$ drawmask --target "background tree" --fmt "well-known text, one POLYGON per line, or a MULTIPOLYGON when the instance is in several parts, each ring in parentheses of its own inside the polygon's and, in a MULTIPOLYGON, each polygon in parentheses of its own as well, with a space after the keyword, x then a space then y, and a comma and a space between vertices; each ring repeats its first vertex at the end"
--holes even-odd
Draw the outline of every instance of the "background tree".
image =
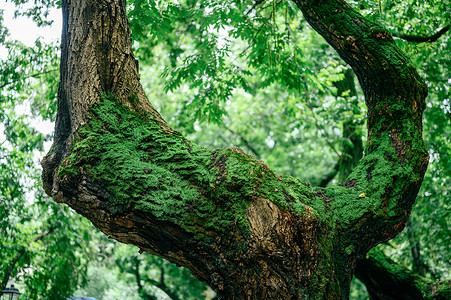
POLYGON ((40 173, 36 154, 43 151, 43 144, 52 137, 41 134, 35 127, 37 122, 31 121, 38 117, 46 119, 54 118, 56 108, 55 101, 50 101, 57 91, 53 90, 58 62, 55 45, 44 45, 38 40, 34 47, 27 47, 20 43, 9 41, 5 38, 3 42, 9 53, 8 57, 0 62, 0 84, 2 88, 0 96, 1 137, 0 172, 1 201, 0 206, 0 234, 1 238, 0 269, 0 288, 4 289, 9 280, 19 276, 26 291, 25 296, 31 300, 39 297, 60 298, 67 296, 84 278, 83 255, 89 252, 86 246, 90 236, 86 222, 63 207, 56 204, 45 195, 40 187, 40 173), (48 84, 41 85, 42 81, 48 84))

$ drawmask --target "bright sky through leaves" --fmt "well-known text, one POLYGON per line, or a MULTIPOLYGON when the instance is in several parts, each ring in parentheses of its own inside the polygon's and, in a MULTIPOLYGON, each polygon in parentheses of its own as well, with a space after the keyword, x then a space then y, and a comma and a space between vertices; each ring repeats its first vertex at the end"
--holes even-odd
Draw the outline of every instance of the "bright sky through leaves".
MULTIPOLYGON (((51 9, 50 11, 49 20, 53 20, 52 26, 46 27, 37 27, 33 21, 23 16, 16 18, 14 18, 15 5, 10 2, 1 3, 1 10, 3 10, 4 24, 9 30, 10 34, 10 39, 14 40, 18 40, 28 46, 33 46, 36 40, 40 38, 46 43, 56 42, 60 40, 62 24, 61 10, 57 9, 51 9)), ((36 129, 45 134, 53 132, 54 124, 49 121, 33 120, 32 124, 36 129)), ((16 107, 16 112, 19 114, 29 114, 29 107, 26 105, 20 105, 16 107)), ((7 59, 8 52, 4 47, 0 47, 0 59, 7 59)), ((51 142, 45 142, 45 152, 50 148, 51 142)))
MULTIPOLYGON (((4 20, 5 25, 9 30, 11 39, 19 40, 28 46, 34 45, 35 40, 40 37, 47 43, 59 40, 61 35, 62 21, 61 10, 55 9, 50 10, 49 20, 53 20, 52 26, 38 28, 33 21, 25 17, 14 18, 15 5, 11 2, 5 2, 4 0, 0 0, 0 9, 3 10, 4 20)), ((0 46, 0 59, 5 59, 7 54, 4 48, 0 46)))

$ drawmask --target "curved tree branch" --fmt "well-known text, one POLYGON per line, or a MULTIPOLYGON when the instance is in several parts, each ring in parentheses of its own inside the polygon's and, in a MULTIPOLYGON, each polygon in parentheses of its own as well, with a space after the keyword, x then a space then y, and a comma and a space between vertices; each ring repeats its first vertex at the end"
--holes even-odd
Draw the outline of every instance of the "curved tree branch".
POLYGON ((421 119, 425 104, 424 100, 427 93, 427 87, 406 57, 396 46, 389 32, 380 26, 365 19, 352 9, 343 1, 307 1, 295 0, 308 22, 336 49, 338 53, 353 69, 363 89, 368 110, 368 145, 365 151, 365 155, 348 178, 346 190, 330 188, 335 194, 335 198, 345 196, 351 187, 363 192, 361 201, 353 201, 349 199, 346 203, 346 211, 353 211, 354 220, 347 219, 352 225, 348 233, 359 241, 357 247, 366 247, 390 238, 402 229, 419 188, 427 166, 428 156, 421 137, 422 124, 421 119), (366 202, 380 211, 373 216, 358 208, 366 202), (361 230, 369 231, 365 224, 371 224, 371 228, 379 232, 380 236, 365 235, 361 230), (407 184, 402 187, 397 185, 399 179, 407 184), (387 226, 397 229, 394 231, 389 230, 387 226))
POLYGON ((380 250, 376 248, 370 251, 365 258, 358 261, 355 271, 355 275, 365 284, 372 299, 379 300, 393 300, 428 299, 444 300, 451 298, 451 280, 438 282, 434 282, 423 277, 415 274, 406 268, 397 264, 389 258, 380 250))
POLYGON ((407 35, 398 33, 392 33, 393 36, 396 37, 406 40, 406 41, 419 43, 428 42, 432 43, 439 39, 442 36, 450 29, 450 25, 447 25, 434 34, 430 36, 429 36, 407 35))

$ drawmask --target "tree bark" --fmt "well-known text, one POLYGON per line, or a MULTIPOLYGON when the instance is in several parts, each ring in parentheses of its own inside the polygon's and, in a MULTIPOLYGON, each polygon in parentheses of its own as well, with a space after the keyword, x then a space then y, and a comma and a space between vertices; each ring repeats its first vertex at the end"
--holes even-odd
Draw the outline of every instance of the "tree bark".
POLYGON ((208 150, 192 143, 168 126, 146 98, 139 82, 138 67, 131 50, 130 31, 125 9, 125 0, 62 0, 63 30, 58 111, 53 148, 42 162, 44 188, 57 202, 65 202, 106 234, 124 243, 136 245, 148 253, 155 254, 188 268, 201 280, 205 281, 226 299, 334 299, 347 298, 356 258, 376 245, 393 237, 403 228, 423 178, 428 158, 421 136, 421 118, 427 91, 425 85, 407 59, 395 45, 390 34, 383 28, 365 19, 340 0, 316 1, 294 0, 307 20, 338 52, 353 68, 364 90, 368 109, 369 141, 364 156, 348 178, 344 187, 314 188, 288 176, 278 176, 264 164, 236 148, 208 150))
POLYGON ((370 251, 364 259, 360 259, 355 270, 357 276, 366 286, 372 300, 399 300, 422 299, 451 299, 451 280, 439 282, 434 282, 416 274, 404 267, 398 265, 384 254, 382 251, 376 248, 370 251))

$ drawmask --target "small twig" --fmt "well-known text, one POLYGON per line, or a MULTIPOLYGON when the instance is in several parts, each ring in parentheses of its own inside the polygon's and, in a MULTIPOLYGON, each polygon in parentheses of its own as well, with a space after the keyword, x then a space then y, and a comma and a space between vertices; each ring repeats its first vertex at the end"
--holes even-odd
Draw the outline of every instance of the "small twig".
MULTIPOLYGON (((309 108, 312 113, 313 118, 315 122, 317 129, 322 131, 325 132, 325 130, 320 126, 317 118, 310 101, 307 96, 307 107, 309 108)), ((343 160, 342 154, 341 154, 337 151, 333 145, 328 139, 329 138, 325 137, 325 140, 327 144, 332 150, 340 159, 341 160, 343 160)))
POLYGON ((261 157, 260 156, 257 150, 250 144, 248 140, 241 135, 239 134, 235 131, 229 128, 225 125, 223 125, 225 129, 229 131, 231 133, 238 136, 245 145, 256 157, 257 158, 261 157))
MULTIPOLYGON (((264 10, 268 8, 273 6, 274 5, 273 2, 272 3, 268 5, 261 8, 258 12, 259 13, 264 10)), ((279 0, 275 5, 276 8, 279 4, 283 2, 283 0, 279 0)))
POLYGON ((244 12, 244 15, 247 15, 252 11, 259 5, 265 1, 266 0, 258 0, 256 1, 255 1, 254 5, 246 12, 244 12))

